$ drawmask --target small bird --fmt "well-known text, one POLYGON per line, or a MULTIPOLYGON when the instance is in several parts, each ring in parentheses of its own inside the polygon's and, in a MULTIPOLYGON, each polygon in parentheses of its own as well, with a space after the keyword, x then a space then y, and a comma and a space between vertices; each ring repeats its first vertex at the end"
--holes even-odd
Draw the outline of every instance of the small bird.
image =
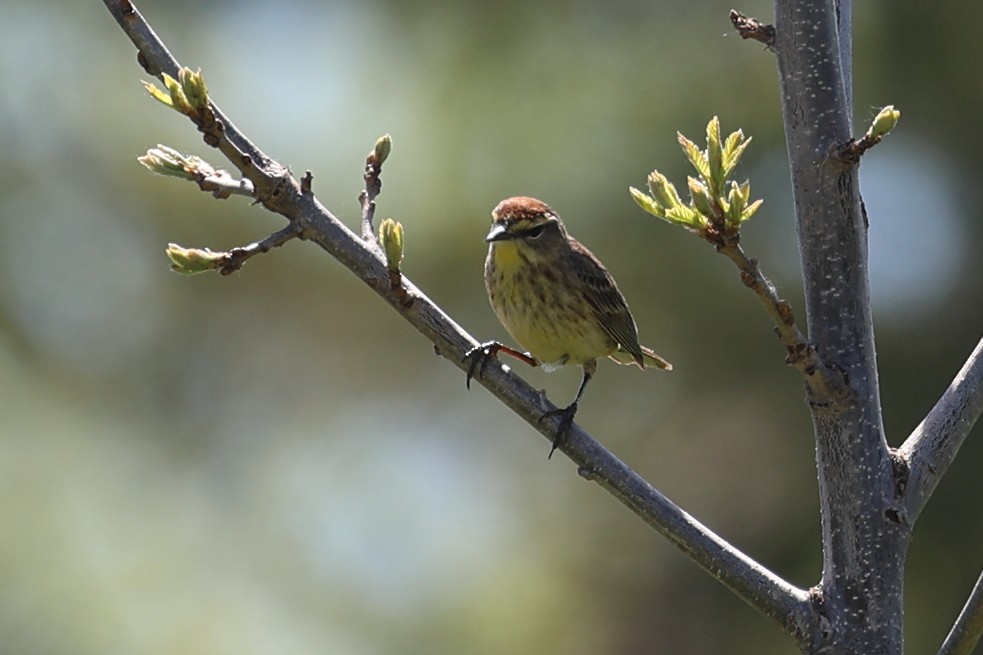
POLYGON ((653 351, 639 344, 636 325, 623 296, 609 272, 589 250, 568 234, 559 216, 545 202, 529 197, 511 197, 500 202, 492 212, 492 226, 485 240, 490 244, 484 270, 485 285, 493 310, 510 335, 528 352, 523 353, 495 341, 484 343, 468 352, 464 360, 471 359, 466 382, 484 370, 488 360, 503 352, 529 364, 551 371, 568 364, 583 366, 583 378, 575 399, 566 408, 549 411, 540 420, 557 414, 561 418, 549 457, 557 449, 571 425, 586 386, 596 371, 596 359, 606 356, 619 363, 670 370, 672 365, 653 351))

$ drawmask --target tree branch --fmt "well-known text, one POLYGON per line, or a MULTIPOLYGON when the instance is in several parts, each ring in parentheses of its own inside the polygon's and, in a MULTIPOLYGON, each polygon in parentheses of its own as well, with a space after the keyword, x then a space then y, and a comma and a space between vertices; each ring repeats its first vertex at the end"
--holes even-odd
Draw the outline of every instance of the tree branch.
POLYGON ((844 390, 838 381, 841 376, 825 367, 814 348, 796 325, 792 309, 788 302, 780 298, 773 284, 761 271, 757 260, 747 256, 740 244, 738 233, 731 239, 724 238, 717 246, 718 252, 730 259, 739 269, 742 283, 754 293, 775 325, 775 332, 787 352, 786 363, 799 371, 805 380, 811 405, 826 406, 833 404, 837 394, 842 394, 844 390))
POLYGON ((897 451, 898 455, 907 466, 907 482, 905 486, 905 500, 909 523, 914 523, 941 479, 954 459, 959 449, 983 411, 983 339, 981 339, 940 399, 897 451))
POLYGON ((228 275, 241 269, 247 260, 256 255, 268 252, 273 248, 279 247, 298 236, 296 226, 292 223, 286 227, 273 233, 262 240, 242 247, 233 248, 224 259, 218 271, 222 275, 228 275))
MULTIPOLYGON (((276 206, 284 184, 293 181, 286 169, 274 161, 248 140, 221 111, 218 107, 210 103, 213 120, 207 125, 197 124, 207 144, 220 150, 233 165, 254 185, 254 196, 268 208, 291 218, 276 206)), ((150 74, 160 79, 164 73, 176 78, 181 67, 130 0, 104 0, 105 5, 138 50, 138 63, 150 74)))
MULTIPOLYGON (((479 344, 405 277, 400 277, 398 287, 393 285, 382 253, 350 230, 320 204, 307 185, 303 187, 283 166, 267 157, 240 134, 214 104, 208 102, 216 123, 198 122, 208 144, 219 148, 254 184, 257 198, 269 209, 288 218, 301 238, 314 242, 353 272, 435 345, 436 352, 464 370, 463 354, 479 344)), ((573 424, 560 449, 578 464, 580 475, 597 482, 709 572, 792 636, 801 645, 807 643, 819 624, 808 592, 798 589, 758 564, 677 507, 578 426, 573 424)), ((498 362, 490 364, 478 382, 552 442, 559 420, 541 421, 544 411, 556 408, 537 391, 498 362)), ((163 72, 176 76, 179 66, 129 0, 104 0, 105 4, 138 49, 141 65, 156 76, 163 72)), ((270 237, 275 240, 288 234, 283 230, 270 237)))
POLYGON ((969 597, 961 612, 939 651, 937 655, 971 655, 983 632, 983 572, 975 584, 969 597))

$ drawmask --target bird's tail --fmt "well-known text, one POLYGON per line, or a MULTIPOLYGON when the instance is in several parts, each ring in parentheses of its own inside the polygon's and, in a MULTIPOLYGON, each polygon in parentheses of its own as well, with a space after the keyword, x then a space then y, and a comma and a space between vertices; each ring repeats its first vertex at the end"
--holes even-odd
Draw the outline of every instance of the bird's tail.
POLYGON ((651 367, 669 371, 673 369, 672 364, 647 347, 640 346, 641 357, 639 358, 620 347, 608 357, 619 364, 635 364, 642 368, 647 367, 651 367))

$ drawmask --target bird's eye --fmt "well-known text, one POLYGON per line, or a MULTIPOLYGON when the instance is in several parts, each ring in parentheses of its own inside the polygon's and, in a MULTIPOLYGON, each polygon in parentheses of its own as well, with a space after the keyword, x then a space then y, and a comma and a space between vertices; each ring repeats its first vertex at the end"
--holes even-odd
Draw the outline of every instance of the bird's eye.
POLYGON ((528 238, 535 239, 539 237, 543 232, 546 226, 543 225, 539 225, 526 231, 526 235, 528 238))

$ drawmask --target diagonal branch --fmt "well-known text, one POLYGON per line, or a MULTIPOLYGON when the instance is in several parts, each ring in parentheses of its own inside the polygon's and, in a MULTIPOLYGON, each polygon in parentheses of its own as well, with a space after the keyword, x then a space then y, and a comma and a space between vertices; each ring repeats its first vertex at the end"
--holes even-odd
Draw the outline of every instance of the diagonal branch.
MULTIPOLYGON (((288 218, 292 226, 270 237, 271 247, 294 232, 318 245, 360 278, 433 344, 436 352, 464 370, 463 355, 478 343, 405 277, 400 277, 398 285, 392 284, 383 254, 354 233, 321 205, 309 188, 297 182, 283 166, 265 156, 232 126, 216 106, 209 106, 223 127, 216 146, 256 185, 257 195, 267 208, 288 218)), ((581 476, 598 483, 744 600, 770 618, 801 645, 809 642, 819 622, 808 592, 795 587, 759 564, 688 515, 575 424, 566 436, 562 450, 578 465, 581 476)), ((541 421, 545 409, 554 409, 538 391, 498 363, 487 370, 478 382, 552 442, 559 421, 541 421)), ((178 65, 129 0, 103 0, 107 7, 139 50, 139 61, 148 71, 177 73, 178 65)))
POLYGON ((761 271, 757 260, 748 257, 740 244, 738 232, 731 236, 723 236, 717 244, 717 251, 732 261, 739 269, 742 283, 755 293, 763 307, 775 325, 775 332, 787 352, 786 363, 800 372, 804 378, 809 395, 809 402, 814 406, 827 406, 832 404, 843 391, 839 375, 822 362, 814 346, 810 344, 797 325, 790 304, 779 296, 774 285, 761 271))
MULTIPOLYGON (((207 125, 198 124, 206 143, 219 149, 242 173, 254 185, 254 195, 266 207, 285 215, 276 205, 285 183, 294 182, 287 170, 269 157, 247 139, 221 111, 216 105, 209 103, 213 120, 207 125)), ((138 63, 149 73, 161 80, 165 73, 173 77, 178 77, 179 64, 130 0, 104 0, 105 5, 138 50, 138 63)))
POLYGON ((983 339, 981 339, 957 375, 939 400, 899 449, 897 453, 907 465, 906 502, 909 522, 913 524, 948 468, 966 437, 983 411, 983 339))
POLYGON ((971 655, 983 632, 983 573, 981 573, 974 586, 970 596, 939 651, 937 655, 971 655))

